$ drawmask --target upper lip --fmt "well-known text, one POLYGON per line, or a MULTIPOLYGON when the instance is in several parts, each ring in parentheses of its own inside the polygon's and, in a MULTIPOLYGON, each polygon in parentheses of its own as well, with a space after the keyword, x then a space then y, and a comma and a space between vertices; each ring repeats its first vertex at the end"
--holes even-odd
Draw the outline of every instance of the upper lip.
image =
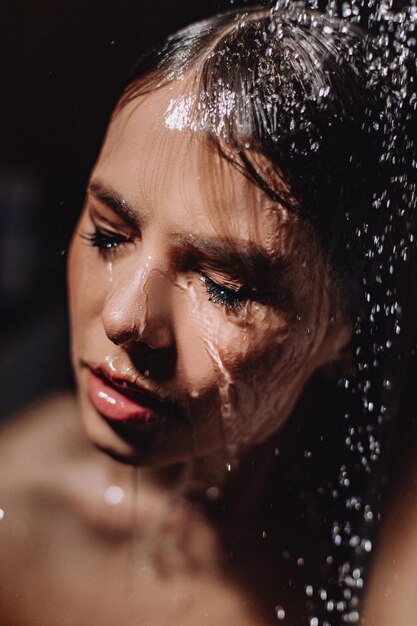
POLYGON ((88 365, 88 368, 97 376, 101 378, 108 384, 113 387, 126 396, 131 398, 141 404, 148 407, 158 413, 165 413, 172 410, 174 406, 172 402, 162 398, 145 387, 133 382, 123 375, 108 371, 105 367, 101 366, 95 367, 88 365))

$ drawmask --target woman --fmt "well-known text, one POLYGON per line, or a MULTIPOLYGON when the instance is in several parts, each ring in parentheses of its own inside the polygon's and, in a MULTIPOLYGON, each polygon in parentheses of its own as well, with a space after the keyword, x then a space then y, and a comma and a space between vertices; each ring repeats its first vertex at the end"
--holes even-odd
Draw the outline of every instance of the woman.
MULTIPOLYGON (((279 431, 313 373, 339 359, 352 333, 356 298, 355 283, 360 247, 352 236, 366 210, 370 211, 380 137, 374 126, 378 120, 363 62, 363 41, 353 32, 347 33, 339 21, 312 15, 299 27, 294 16, 255 11, 221 16, 177 34, 160 51, 142 60, 114 113, 103 149, 90 179, 85 207, 70 252, 69 275, 74 363, 84 424, 93 443, 119 460, 150 468, 141 472, 141 484, 154 483, 162 468, 180 464, 186 473, 171 488, 186 497, 227 490, 224 499, 238 509, 238 518, 250 518, 257 510, 241 513, 242 501, 227 491, 244 469, 233 470, 243 454, 279 431)), ((281 602, 288 620, 297 622, 296 599, 281 602)), ((238 524, 235 513, 224 515, 219 527, 238 524)), ((272 459, 277 442, 262 449, 262 454, 272 459)), ((257 499, 260 493, 248 483, 248 496, 257 499)), ((309 420, 317 419, 318 407, 308 408, 309 420)), ((288 551, 285 542, 279 552, 288 551)))
POLYGON ((363 60, 369 52, 365 38, 341 20, 295 9, 284 12, 255 9, 221 15, 183 30, 140 61, 112 117, 106 138, 88 186, 86 202, 71 247, 68 269, 74 366, 82 419, 91 442, 116 460, 139 467, 134 486, 129 570, 130 600, 120 591, 120 564, 114 569, 116 607, 123 595, 123 623, 231 624, 332 624, 357 622, 363 558, 370 551, 369 529, 358 535, 361 522, 371 523, 372 505, 360 499, 362 474, 377 460, 378 451, 351 469, 345 461, 355 439, 355 422, 364 412, 378 412, 374 386, 363 383, 371 341, 366 327, 369 287, 360 284, 369 274, 367 230, 378 233, 381 217, 374 206, 388 170, 379 164, 383 146, 380 82, 363 60), (351 437, 343 456, 346 432, 351 437))

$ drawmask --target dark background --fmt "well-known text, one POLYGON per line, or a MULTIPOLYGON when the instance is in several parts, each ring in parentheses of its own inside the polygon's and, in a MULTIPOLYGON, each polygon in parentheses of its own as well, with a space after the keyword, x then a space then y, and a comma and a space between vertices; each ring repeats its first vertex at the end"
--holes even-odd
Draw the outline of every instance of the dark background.
POLYGON ((0 368, 1 392, 0 415, 6 416, 22 405, 45 393, 71 384, 69 363, 65 293, 65 258, 71 231, 82 204, 87 177, 97 155, 108 118, 131 66, 144 50, 178 28, 220 10, 246 4, 244 0, 153 0, 85 1, 22 0, 0 3, 0 68, 1 86, 0 109, 0 294, 2 305, 0 368))

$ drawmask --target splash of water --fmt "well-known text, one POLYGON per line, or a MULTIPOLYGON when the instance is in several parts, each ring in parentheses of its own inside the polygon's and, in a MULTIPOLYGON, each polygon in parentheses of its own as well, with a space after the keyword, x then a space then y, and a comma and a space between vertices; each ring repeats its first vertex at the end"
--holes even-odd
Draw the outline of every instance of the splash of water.
POLYGON ((340 19, 341 29, 346 25, 360 26, 367 33, 365 59, 369 73, 369 86, 381 85, 379 109, 383 112, 376 128, 384 136, 379 165, 385 173, 385 184, 373 195, 373 210, 367 221, 357 226, 356 237, 361 240, 366 261, 364 268, 362 312, 357 321, 355 343, 355 368, 351 375, 341 378, 338 385, 345 390, 346 411, 345 418, 345 451, 337 482, 328 486, 337 502, 340 518, 332 524, 332 538, 337 568, 336 582, 340 592, 328 591, 323 605, 328 617, 322 624, 359 623, 360 617, 359 607, 366 569, 367 558, 372 550, 375 525, 381 514, 380 496, 392 445, 399 425, 399 406, 404 383, 403 372, 415 352, 416 338, 409 325, 415 311, 413 284, 415 280, 415 256, 416 156, 416 41, 417 5, 415 1, 398 3, 391 0, 359 0, 321 2, 317 0, 295 2, 280 0, 271 8, 272 14, 288 13, 298 23, 310 23, 318 18, 311 11, 321 10, 326 15, 340 19))

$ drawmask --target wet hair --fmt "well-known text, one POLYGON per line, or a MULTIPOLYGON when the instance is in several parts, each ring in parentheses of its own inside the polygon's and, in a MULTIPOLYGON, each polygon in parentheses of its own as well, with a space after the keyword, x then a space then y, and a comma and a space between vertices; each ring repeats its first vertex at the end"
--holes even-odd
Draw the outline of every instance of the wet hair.
POLYGON ((192 98, 188 105, 189 125, 204 132, 210 143, 279 205, 313 224, 323 248, 342 284, 344 310, 352 318, 357 310, 356 281, 360 275, 363 251, 355 233, 371 213, 373 193, 384 175, 379 161, 381 137, 378 110, 374 93, 377 87, 364 63, 365 47, 363 34, 339 20, 313 13, 284 12, 258 9, 221 14, 193 25, 173 35, 163 44, 141 58, 134 69, 119 106, 187 75, 192 75, 192 98))
MULTIPOLYGON (((377 50, 375 40, 344 19, 307 10, 302 2, 283 2, 280 9, 242 9, 218 15, 177 32, 141 58, 131 74, 116 111, 134 99, 168 85, 172 81, 184 79, 188 127, 203 132, 209 144, 265 192, 276 204, 313 225, 325 254, 338 277, 344 313, 355 321, 351 350, 353 361, 351 370, 331 382, 320 372, 303 393, 308 415, 300 427, 293 416, 286 428, 295 427, 301 453, 290 465, 299 469, 300 483, 294 476, 283 486, 283 476, 287 477, 288 463, 274 471, 265 485, 265 515, 282 509, 295 511, 290 520, 288 545, 294 540, 294 519, 300 527, 293 550, 315 544, 325 525, 332 544, 325 544, 321 553, 335 555, 330 576, 327 568, 327 599, 340 600, 341 612, 332 619, 357 622, 358 597, 363 584, 363 571, 381 508, 381 487, 386 481, 391 448, 403 415, 415 408, 415 381, 404 375, 415 361, 417 300, 415 274, 415 226, 411 213, 415 200, 408 170, 416 143, 400 139, 411 135, 416 115, 410 117, 412 90, 402 89, 405 68, 391 62, 382 34, 377 50), (402 142, 411 156, 404 158, 402 142), (300 514, 300 501, 305 502, 305 510, 300 514)), ((317 557, 310 568, 312 579, 317 573, 317 557)))

